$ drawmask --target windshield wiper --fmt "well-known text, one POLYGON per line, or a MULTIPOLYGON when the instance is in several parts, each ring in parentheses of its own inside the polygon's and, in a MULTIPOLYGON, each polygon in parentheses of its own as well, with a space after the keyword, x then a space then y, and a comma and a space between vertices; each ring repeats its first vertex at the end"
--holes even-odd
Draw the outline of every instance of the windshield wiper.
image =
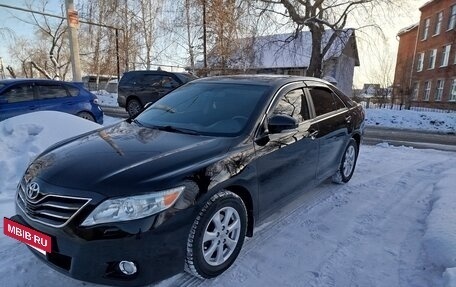
POLYGON ((136 119, 132 119, 132 123, 133 122, 139 126, 141 127, 145 126, 136 119))
POLYGON ((167 126, 155 126, 153 127, 163 131, 174 132, 188 134, 195 135, 199 135, 201 134, 197 131, 191 129, 181 128, 176 127, 169 125, 165 125, 167 126))
POLYGON ((155 106, 151 106, 150 109, 155 109, 162 110, 169 113, 175 113, 176 111, 172 108, 168 106, 164 105, 153 105, 155 106))

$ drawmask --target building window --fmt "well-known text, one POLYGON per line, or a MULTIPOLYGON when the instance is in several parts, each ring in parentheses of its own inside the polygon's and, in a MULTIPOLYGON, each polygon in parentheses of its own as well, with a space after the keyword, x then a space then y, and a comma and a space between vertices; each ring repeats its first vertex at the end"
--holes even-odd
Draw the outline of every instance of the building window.
POLYGON ((456 5, 453 5, 451 8, 450 17, 449 19, 448 30, 454 29, 456 24, 456 5))
POLYGON ((428 38, 430 23, 430 18, 428 18, 424 20, 424 27, 422 36, 422 40, 426 40, 428 38))
POLYGON ((435 65, 437 50, 438 49, 434 49, 432 50, 431 51, 429 57, 429 62, 428 69, 434 69, 435 65))
POLYGON ((417 70, 419 72, 423 70, 424 54, 425 53, 419 53, 418 55, 417 70))
POLYGON ((431 88, 431 83, 430 81, 426 81, 424 84, 424 99, 422 100, 426 101, 429 101, 431 88))
POLYGON ((441 65, 439 66, 443 67, 448 66, 449 59, 451 47, 451 45, 445 45, 447 46, 443 46, 442 54, 441 59, 441 65))
POLYGON ((418 99, 419 89, 419 82, 414 82, 413 86, 412 95, 412 100, 416 100, 418 99))
POLYGON ((439 12, 438 14, 437 12, 437 19, 435 29, 434 35, 436 35, 440 34, 442 21, 443 19, 443 12, 439 12))
POLYGON ((450 99, 448 100, 452 101, 456 101, 456 79, 453 79, 452 82, 450 93, 450 99))
POLYGON ((436 89, 435 97, 435 101, 441 101, 444 87, 444 80, 437 80, 436 89))

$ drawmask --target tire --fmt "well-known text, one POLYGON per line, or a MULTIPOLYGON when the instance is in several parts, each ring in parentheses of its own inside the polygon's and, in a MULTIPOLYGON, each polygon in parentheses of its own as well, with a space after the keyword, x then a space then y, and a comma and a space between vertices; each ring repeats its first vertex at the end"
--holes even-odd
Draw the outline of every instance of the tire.
POLYGON ((231 266, 237 257, 242 247, 245 237, 247 226, 247 211, 244 203, 240 197, 229 191, 224 190, 215 194, 208 200, 200 211, 191 228, 187 243, 187 256, 185 264, 185 270, 189 273, 200 278, 212 278, 218 276, 231 266))
POLYGON ((130 117, 132 118, 138 115, 143 109, 143 107, 140 101, 136 99, 131 99, 127 101, 126 109, 130 117))
POLYGON ((95 119, 90 113, 86 112, 81 112, 76 115, 84 119, 89 120, 93 122, 95 122, 95 119))
POLYGON ((351 138, 345 150, 338 168, 337 172, 332 176, 332 181, 339 184, 346 183, 350 180, 354 172, 357 160, 358 154, 358 146, 356 141, 352 138, 351 138))

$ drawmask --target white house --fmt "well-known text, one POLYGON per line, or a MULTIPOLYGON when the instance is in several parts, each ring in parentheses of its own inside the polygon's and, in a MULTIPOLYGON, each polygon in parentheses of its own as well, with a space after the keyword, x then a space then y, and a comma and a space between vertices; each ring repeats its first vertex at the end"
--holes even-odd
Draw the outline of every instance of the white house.
MULTIPOLYGON (((311 35, 309 31, 301 31, 295 39, 291 41, 293 34, 279 34, 250 38, 241 39, 238 43, 231 43, 233 52, 224 58, 220 55, 216 55, 215 49, 208 53, 208 59, 207 57, 209 75, 214 75, 248 73, 256 74, 261 73, 283 74, 294 75, 305 75, 310 62, 311 50, 311 35)), ((323 74, 322 78, 329 79, 333 82, 335 81, 340 89, 348 95, 352 95, 352 90, 354 67, 360 65, 359 60, 355 34, 354 29, 347 29, 340 32, 340 34, 333 43, 324 57, 323 70, 323 74)), ((326 30, 323 39, 323 47, 333 33, 333 30, 326 30)), ((203 64, 199 61, 197 65, 201 70, 203 64)))

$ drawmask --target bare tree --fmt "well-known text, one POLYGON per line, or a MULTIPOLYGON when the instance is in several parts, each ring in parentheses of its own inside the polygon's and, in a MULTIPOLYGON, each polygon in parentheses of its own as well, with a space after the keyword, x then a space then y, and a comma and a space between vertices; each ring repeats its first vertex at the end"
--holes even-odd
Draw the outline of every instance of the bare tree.
MULTIPOLYGON (((68 72, 70 62, 68 50, 68 43, 66 35, 66 23, 65 19, 52 19, 46 16, 39 16, 32 13, 30 18, 17 18, 23 22, 31 25, 34 27, 37 40, 33 42, 22 39, 16 39, 9 49, 17 59, 22 62, 23 72, 27 75, 25 66, 27 61, 33 65, 38 71, 46 77, 53 78, 65 79, 68 72), (17 47, 26 45, 24 44, 28 43, 25 49, 26 53, 17 50, 17 47)), ((45 13, 48 3, 46 0, 41 0, 38 4, 38 10, 45 13)), ((28 1, 25 6, 30 9, 36 9, 34 1, 28 1)), ((61 2, 60 9, 60 15, 64 17, 64 6, 61 2)))
MULTIPOLYGON (((295 26, 295 39, 299 32, 306 28, 310 31, 312 38, 312 48, 309 66, 306 75, 318 77, 322 76, 323 59, 336 39, 347 26, 350 19, 360 16, 365 19, 372 21, 376 12, 386 9, 403 5, 407 0, 403 1, 397 0, 356 0, 352 1, 342 0, 258 0, 268 4, 264 11, 280 14, 281 17, 289 18, 295 26), (330 29, 332 32, 327 41, 323 42, 325 29, 330 29), (284 7, 287 13, 282 13, 284 7)), ((373 22, 362 25, 376 25, 373 22)))
POLYGON ((393 105, 395 99, 391 95, 392 94, 393 74, 393 59, 391 54, 389 50, 387 49, 388 45, 387 41, 384 37, 376 41, 376 47, 377 53, 371 53, 370 63, 369 64, 372 68, 369 72, 369 79, 371 83, 379 84, 379 88, 375 92, 375 98, 380 105, 380 107, 385 107, 388 101, 388 97, 391 97, 391 105, 393 105))

